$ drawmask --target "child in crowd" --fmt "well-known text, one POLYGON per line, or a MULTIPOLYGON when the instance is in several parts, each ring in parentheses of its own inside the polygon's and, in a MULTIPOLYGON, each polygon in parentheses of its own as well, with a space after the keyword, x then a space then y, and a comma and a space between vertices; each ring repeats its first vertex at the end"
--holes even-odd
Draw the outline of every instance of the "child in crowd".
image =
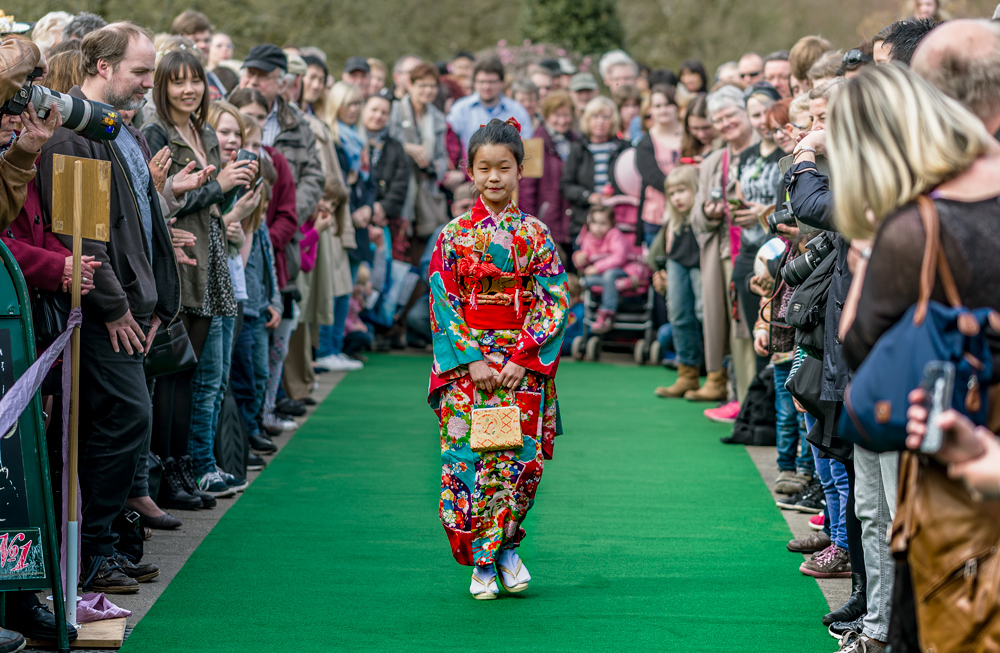
POLYGON ((651 267, 657 268, 656 260, 665 257, 665 267, 654 274, 654 284, 658 291, 666 295, 679 379, 672 385, 655 389, 655 395, 666 398, 677 398, 699 389, 699 376, 703 355, 702 318, 702 295, 699 245, 691 228, 690 215, 698 189, 698 169, 690 164, 675 167, 667 174, 664 185, 667 200, 666 219, 650 249, 651 267))
POLYGON ((343 353, 353 358, 363 358, 362 352, 370 348, 374 340, 373 327, 367 324, 361 317, 366 305, 366 300, 374 290, 371 280, 371 274, 367 264, 362 263, 358 268, 357 277, 349 304, 348 314, 345 325, 346 329, 343 348, 343 353))
POLYGON ((614 316, 618 307, 619 291, 616 281, 620 278, 629 276, 624 269, 630 259, 630 247, 628 237, 615 227, 614 212, 610 206, 596 205, 589 210, 586 227, 580 232, 577 240, 578 248, 573 254, 573 262, 582 274, 581 283, 583 287, 601 286, 601 303, 591 329, 594 333, 601 334, 609 332, 612 328, 614 316))
POLYGON ((430 262, 431 318, 434 348, 429 400, 438 417, 442 459, 440 514, 454 557, 460 564, 474 566, 470 590, 475 599, 495 599, 498 595, 497 576, 508 592, 522 592, 532 578, 515 551, 524 536, 523 521, 533 503, 546 458, 550 460, 559 426, 555 379, 568 306, 566 275, 547 226, 536 218, 523 214, 511 199, 521 176, 524 151, 516 121, 493 120, 471 137, 468 149, 469 172, 481 196, 470 212, 444 226, 430 262), (499 451, 472 452, 474 409, 489 406, 515 406, 520 410, 521 446, 499 451))

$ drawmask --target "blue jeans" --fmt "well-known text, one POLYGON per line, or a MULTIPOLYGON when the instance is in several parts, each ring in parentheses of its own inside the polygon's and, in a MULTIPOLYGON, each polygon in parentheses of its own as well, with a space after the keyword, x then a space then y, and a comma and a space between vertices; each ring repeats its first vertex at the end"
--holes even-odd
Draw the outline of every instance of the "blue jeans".
POLYGON ((694 367, 701 367, 703 357, 701 272, 699 268, 688 268, 669 258, 667 262, 668 286, 667 300, 669 317, 673 330, 673 337, 678 363, 694 367))
POLYGON ((266 318, 244 316, 244 322, 233 352, 231 378, 232 390, 248 435, 259 435, 261 413, 269 372, 268 360, 269 350, 269 341, 266 326, 266 318))
POLYGON ((597 275, 586 275, 581 282, 584 287, 600 286, 602 288, 601 297, 600 308, 604 310, 616 311, 618 306, 619 293, 614 283, 618 278, 628 276, 621 268, 613 268, 597 275))
POLYGON ((792 361, 774 365, 775 407, 776 411, 777 461, 779 470, 796 472, 810 475, 814 474, 815 466, 812 452, 806 438, 807 432, 803 414, 796 411, 791 393, 785 389, 785 384, 792 367, 792 361))
POLYGON ((846 550, 848 546, 846 528, 846 514, 849 488, 848 483, 847 472, 843 464, 838 461, 828 458, 821 458, 818 450, 812 446, 815 462, 816 472, 822 484, 827 504, 827 514, 830 522, 829 534, 834 544, 846 550))
POLYGON ((346 320, 349 310, 350 294, 334 297, 334 325, 320 325, 319 330, 320 337, 316 355, 318 358, 341 353, 343 348, 346 320))
POLYGON ((233 317, 214 316, 211 321, 207 337, 192 380, 192 396, 189 447, 196 477, 215 470, 214 445, 218 419, 218 412, 221 405, 220 388, 223 386, 229 364, 234 321, 233 317))

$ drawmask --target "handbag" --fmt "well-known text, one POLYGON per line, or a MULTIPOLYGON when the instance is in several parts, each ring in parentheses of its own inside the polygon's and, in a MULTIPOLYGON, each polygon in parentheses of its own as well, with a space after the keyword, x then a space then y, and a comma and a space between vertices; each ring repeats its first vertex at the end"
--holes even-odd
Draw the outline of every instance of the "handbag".
POLYGON ((158 331, 154 337, 152 344, 144 360, 145 373, 147 378, 153 378, 186 370, 196 365, 198 360, 183 322, 175 320, 158 331))
POLYGON ((523 437, 521 427, 521 417, 520 408, 516 405, 473 408, 472 413, 472 421, 470 435, 470 444, 472 451, 478 453, 519 449, 523 447, 523 437))
POLYGON ((873 452, 905 451, 908 393, 922 383, 924 366, 930 361, 949 361, 955 366, 956 372, 951 407, 968 416, 976 425, 985 425, 988 412, 988 381, 992 376, 992 356, 985 332, 987 327, 1000 317, 989 307, 971 310, 962 306, 957 288, 940 243, 938 214, 932 200, 923 195, 918 200, 918 208, 927 235, 920 277, 919 299, 896 324, 881 336, 845 390, 843 414, 840 423, 840 436, 873 452), (946 306, 930 299, 935 283, 935 266, 950 306, 946 306))
POLYGON ((891 550, 897 559, 905 558, 909 568, 921 651, 1000 651, 1000 502, 974 500, 965 487, 948 476, 946 467, 913 452, 906 452, 901 458, 897 510, 890 542, 891 550))
POLYGON ((31 295, 32 320, 35 339, 36 353, 44 351, 57 338, 66 330, 70 310, 67 293, 51 292, 34 288, 31 295))

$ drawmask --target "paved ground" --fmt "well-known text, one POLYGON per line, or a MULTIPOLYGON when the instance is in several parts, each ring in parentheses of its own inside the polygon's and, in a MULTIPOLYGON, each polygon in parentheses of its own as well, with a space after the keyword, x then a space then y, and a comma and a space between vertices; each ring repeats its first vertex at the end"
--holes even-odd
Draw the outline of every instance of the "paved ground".
MULTIPOLYGON (((175 511, 175 515, 184 521, 184 526, 172 531, 155 530, 152 539, 145 543, 144 559, 155 562, 160 568, 160 575, 152 581, 143 584, 139 594, 114 596, 110 597, 113 603, 134 612, 128 620, 129 630, 142 618, 205 537, 233 503, 240 499, 238 494, 234 499, 219 499, 215 509, 194 511, 175 511)), ((775 447, 746 447, 747 451, 768 487, 772 487, 777 474, 775 447)), ((845 579, 817 580, 831 609, 841 606, 850 595, 850 579, 845 579)), ((809 515, 792 511, 781 511, 794 537, 803 537, 811 532, 808 523, 809 515)), ((319 387, 313 395, 319 404, 347 374, 341 373, 327 373, 319 376, 319 387)), ((604 353, 601 362, 626 365, 631 365, 631 356, 604 353)), ((779 549, 774 555, 787 557, 790 565, 799 565, 805 557, 779 549)), ((291 433, 273 438, 280 450, 295 433, 291 433)), ((252 483, 259 473, 250 471, 248 480, 252 483)), ((307 415, 297 420, 300 424, 307 420, 312 411, 311 407, 307 415)), ((39 650, 28 648, 28 652, 39 650)))

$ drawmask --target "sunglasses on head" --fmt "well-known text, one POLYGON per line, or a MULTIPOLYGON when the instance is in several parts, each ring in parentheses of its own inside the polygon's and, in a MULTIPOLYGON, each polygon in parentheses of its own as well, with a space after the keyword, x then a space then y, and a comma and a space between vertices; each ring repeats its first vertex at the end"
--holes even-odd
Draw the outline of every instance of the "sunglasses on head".
POLYGON ((866 63, 873 62, 872 58, 866 55, 860 49, 852 49, 845 54, 842 61, 845 66, 852 67, 866 63))

